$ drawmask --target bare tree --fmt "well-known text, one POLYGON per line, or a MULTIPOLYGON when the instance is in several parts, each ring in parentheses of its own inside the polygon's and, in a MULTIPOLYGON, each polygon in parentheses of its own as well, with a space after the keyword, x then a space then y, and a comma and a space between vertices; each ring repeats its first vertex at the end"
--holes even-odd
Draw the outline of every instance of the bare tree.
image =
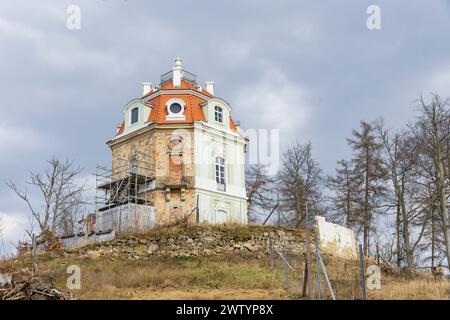
POLYGON ((383 182, 385 178, 385 170, 382 164, 380 152, 381 152, 381 145, 378 140, 373 125, 364 121, 360 121, 361 131, 353 130, 352 134, 352 138, 346 139, 354 152, 354 157, 353 161, 356 178, 360 187, 360 195, 358 201, 359 207, 358 220, 363 232, 364 254, 368 255, 370 243, 370 233, 374 231, 375 223, 375 215, 380 206, 380 200, 386 189, 383 182))
POLYGON ((5 253, 5 249, 3 239, 3 232, 4 226, 3 221, 1 216, 0 218, 0 262, 4 257, 5 253))
POLYGON ((334 222, 341 223, 350 228, 354 226, 356 218, 356 208, 358 197, 358 185, 356 181, 353 165, 345 160, 340 160, 336 169, 336 175, 327 177, 327 185, 331 192, 331 204, 329 216, 334 222))
POLYGON ((73 220, 81 206, 85 203, 83 199, 83 193, 85 189, 85 183, 80 183, 78 179, 82 171, 80 167, 74 167, 73 162, 69 160, 62 162, 54 157, 47 161, 49 162, 43 174, 31 172, 29 178, 26 183, 35 189, 39 195, 39 204, 33 204, 27 191, 19 191, 15 183, 11 181, 7 182, 7 186, 17 194, 27 205, 31 214, 31 225, 37 224, 41 233, 50 232, 54 236, 61 235, 64 231, 64 226, 68 220, 73 220))
POLYGON ((260 164, 256 164, 249 167, 246 171, 246 188, 248 208, 249 221, 253 222, 257 221, 259 216, 263 215, 267 209, 273 205, 273 179, 267 174, 266 167, 260 164))
POLYGON ((450 139, 450 102, 448 99, 444 101, 436 94, 432 94, 430 103, 425 101, 422 95, 419 97, 418 102, 421 113, 418 120, 412 128, 415 134, 415 138, 418 143, 419 151, 427 159, 423 162, 431 164, 423 167, 430 172, 431 180, 435 187, 437 204, 436 206, 442 225, 447 262, 448 267, 450 268, 450 235, 448 209, 449 189, 449 184, 448 159, 450 139))
POLYGON ((287 214, 287 221, 291 226, 298 227, 305 219, 306 206, 308 203, 309 213, 311 217, 321 212, 320 207, 321 198, 322 198, 320 189, 322 180, 321 174, 321 170, 318 163, 312 156, 312 146, 310 142, 303 145, 296 141, 284 154, 283 157, 282 166, 278 175, 278 188, 282 197, 282 208, 287 214))
POLYGON ((415 273, 415 265, 414 258, 419 245, 423 237, 428 221, 428 211, 421 201, 417 201, 417 197, 423 189, 423 185, 419 183, 420 177, 417 173, 416 167, 419 160, 416 141, 409 131, 405 130, 394 132, 384 128, 382 119, 377 126, 384 152, 383 162, 387 170, 392 187, 394 196, 390 205, 395 208, 397 244, 397 264, 399 267, 404 253, 406 257, 408 272, 415 273), (413 234, 417 235, 413 240, 413 234))

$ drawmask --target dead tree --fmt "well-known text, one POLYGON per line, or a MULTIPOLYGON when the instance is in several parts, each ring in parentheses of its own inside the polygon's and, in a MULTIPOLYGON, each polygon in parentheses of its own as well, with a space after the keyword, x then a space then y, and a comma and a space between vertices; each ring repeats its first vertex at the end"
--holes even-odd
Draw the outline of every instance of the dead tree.
POLYGON ((282 164, 279 172, 277 182, 279 191, 281 196, 282 210, 286 212, 287 219, 292 227, 298 227, 305 219, 305 213, 306 203, 308 202, 310 217, 311 217, 321 212, 320 206, 322 181, 321 170, 318 163, 312 156, 312 146, 310 142, 303 145, 296 141, 284 154, 282 164))
POLYGON ((266 166, 258 164, 250 166, 246 172, 246 191, 248 199, 247 201, 248 207, 249 221, 254 222, 258 221, 258 216, 264 213, 268 209, 272 207, 275 201, 273 197, 273 178, 269 176, 266 172, 266 166))
POLYGON ((394 132, 384 128, 383 121, 379 121, 377 127, 383 147, 383 161, 392 186, 394 198, 390 205, 395 207, 397 242, 397 263, 400 267, 400 262, 403 252, 405 254, 409 273, 415 273, 415 268, 414 257, 424 234, 427 225, 429 221, 428 209, 417 197, 423 190, 423 185, 419 182, 421 177, 417 173, 416 167, 420 160, 418 156, 417 144, 410 131, 406 130, 394 132), (412 238, 416 235, 415 239, 412 238))
POLYGON ((29 178, 26 183, 31 186, 39 196, 39 203, 32 203, 28 191, 20 191, 14 182, 10 181, 6 185, 17 194, 16 195, 26 203, 30 211, 31 217, 31 225, 37 224, 40 230, 38 233, 42 234, 50 232, 54 236, 60 235, 62 232, 67 220, 73 220, 84 203, 83 194, 85 190, 85 183, 80 183, 79 179, 82 169, 78 167, 74 167, 73 162, 69 160, 63 162, 53 157, 48 162, 43 174, 31 172, 29 178))
POLYGON ((4 248, 3 237, 3 231, 4 227, 2 218, 0 215, 0 247, 1 245, 0 250, 0 260, 2 259, 3 255, 4 248))
POLYGON ((449 176, 448 159, 450 139, 450 100, 443 101, 437 94, 432 94, 431 100, 428 104, 421 95, 418 100, 421 114, 413 127, 415 134, 415 138, 418 143, 420 153, 424 155, 430 165, 428 169, 430 172, 437 196, 437 203, 436 207, 442 224, 445 248, 445 255, 447 259, 447 264, 450 269, 450 235, 448 209, 449 189, 449 176))

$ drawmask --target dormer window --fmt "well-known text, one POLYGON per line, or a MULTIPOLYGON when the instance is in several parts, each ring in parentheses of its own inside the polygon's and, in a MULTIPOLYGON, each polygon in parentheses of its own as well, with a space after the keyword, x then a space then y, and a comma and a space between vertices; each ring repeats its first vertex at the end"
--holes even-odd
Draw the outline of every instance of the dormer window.
POLYGON ((139 118, 139 109, 140 108, 136 107, 131 110, 131 124, 134 124, 138 122, 139 118))
POLYGON ((186 118, 184 114, 185 106, 185 102, 181 99, 175 98, 173 98, 166 102, 167 111, 166 120, 186 120, 186 118))
POLYGON ((221 123, 223 123, 223 109, 221 107, 217 106, 215 106, 215 121, 221 123))

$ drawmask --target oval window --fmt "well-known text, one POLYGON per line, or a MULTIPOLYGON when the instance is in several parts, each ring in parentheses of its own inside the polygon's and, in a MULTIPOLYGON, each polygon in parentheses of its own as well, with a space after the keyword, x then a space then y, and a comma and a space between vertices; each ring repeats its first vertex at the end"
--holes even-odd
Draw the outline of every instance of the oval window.
POLYGON ((170 105, 170 112, 174 114, 180 113, 182 110, 182 108, 180 104, 178 103, 174 103, 170 105))

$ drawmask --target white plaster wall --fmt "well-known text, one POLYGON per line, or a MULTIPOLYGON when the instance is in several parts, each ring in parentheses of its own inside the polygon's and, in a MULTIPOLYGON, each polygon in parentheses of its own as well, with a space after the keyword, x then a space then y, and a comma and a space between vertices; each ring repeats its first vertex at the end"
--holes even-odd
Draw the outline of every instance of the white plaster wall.
POLYGON ((196 190, 196 197, 198 194, 199 204, 199 222, 207 222, 213 224, 219 223, 218 219, 216 216, 217 210, 223 210, 227 212, 225 223, 234 223, 247 224, 248 220, 247 213, 247 200, 245 199, 232 196, 225 194, 221 194, 204 190, 196 190))
POLYGON ((316 216, 316 225, 318 233, 318 237, 320 248, 322 253, 331 255, 343 258, 352 259, 357 258, 357 245, 356 238, 354 233, 351 229, 332 223, 326 221, 325 217, 316 216))
POLYGON ((227 222, 247 223, 247 202, 245 186, 245 158, 244 147, 246 142, 237 134, 224 129, 220 130, 215 129, 210 126, 203 123, 197 123, 194 129, 194 151, 195 173, 195 187, 200 199, 200 221, 206 221, 210 223, 216 223, 216 213, 218 208, 221 207, 228 212, 227 222), (225 191, 218 190, 215 178, 215 156, 220 156, 224 158, 226 163, 225 173, 226 177, 226 182, 225 191))

